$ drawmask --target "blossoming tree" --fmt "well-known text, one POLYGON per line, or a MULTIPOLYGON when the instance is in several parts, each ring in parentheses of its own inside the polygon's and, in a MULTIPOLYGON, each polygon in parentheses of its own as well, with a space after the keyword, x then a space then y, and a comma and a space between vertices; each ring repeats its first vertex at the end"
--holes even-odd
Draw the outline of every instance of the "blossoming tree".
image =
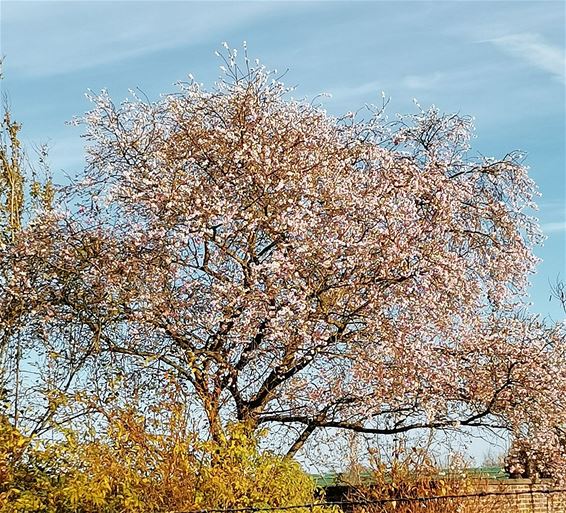
POLYGON ((388 123, 381 109, 370 111, 366 120, 352 114, 336 119, 314 104, 289 98, 289 91, 268 71, 228 52, 226 76, 210 91, 192 80, 180 86, 180 91, 153 102, 136 97, 116 106, 105 92, 91 98, 95 106, 83 119, 88 143, 87 168, 60 197, 60 207, 39 214, 4 255, 2 264, 12 266, 11 278, 3 284, 0 307, 20 303, 20 333, 30 348, 40 339, 62 368, 80 363, 86 385, 103 397, 104 385, 116 369, 141 386, 156 386, 167 372, 184 383, 194 416, 203 415, 210 436, 221 439, 226 419, 238 419, 256 427, 275 424, 286 427, 287 452, 294 455, 317 430, 332 428, 379 434, 394 434, 419 429, 455 429, 459 426, 503 428, 526 440, 555 467, 564 467, 565 459, 557 427, 566 417, 566 381, 564 332, 537 319, 516 315, 536 260, 530 250, 540 237, 535 220, 528 216, 535 190, 518 153, 500 159, 472 158, 468 145, 472 127, 470 119, 432 109, 388 123))

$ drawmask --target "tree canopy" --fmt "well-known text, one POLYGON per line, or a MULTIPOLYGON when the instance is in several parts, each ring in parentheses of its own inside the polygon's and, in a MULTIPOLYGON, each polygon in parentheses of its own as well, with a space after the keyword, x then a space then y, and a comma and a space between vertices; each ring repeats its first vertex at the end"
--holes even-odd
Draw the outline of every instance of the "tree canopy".
POLYGON ((51 400, 44 400, 45 419, 64 414, 54 407, 56 391, 88 391, 104 402, 113 392, 109 384, 119 376, 135 388, 158 392, 168 374, 182 382, 188 409, 213 440, 222 440, 228 420, 239 420, 255 427, 279 425, 289 454, 299 451, 317 430, 332 428, 389 435, 420 429, 456 429, 463 426, 507 429, 550 469, 564 472, 566 460, 560 427, 566 417, 565 338, 563 328, 522 313, 528 278, 537 265, 531 249, 541 238, 536 222, 529 214, 536 191, 518 152, 499 159, 475 157, 469 149, 472 120, 433 108, 389 121, 380 107, 336 118, 314 103, 292 99, 289 90, 263 66, 238 61, 229 50, 224 77, 209 91, 193 79, 156 101, 134 97, 116 106, 106 92, 91 97, 93 108, 82 119, 88 144, 86 169, 59 193, 56 208, 39 208, 34 217, 1 252, 0 327, 3 340, 19 340, 24 351, 47 358, 51 400))

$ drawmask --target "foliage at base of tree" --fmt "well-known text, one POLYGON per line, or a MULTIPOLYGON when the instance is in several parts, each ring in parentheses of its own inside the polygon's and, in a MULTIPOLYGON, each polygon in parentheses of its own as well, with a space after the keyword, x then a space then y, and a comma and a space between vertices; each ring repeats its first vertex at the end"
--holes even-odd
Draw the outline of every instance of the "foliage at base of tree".
POLYGON ((315 483, 294 460, 258 450, 257 439, 244 424, 233 424, 227 428, 225 437, 221 442, 201 441, 195 433, 187 432, 183 408, 178 404, 169 404, 168 423, 161 425, 161 432, 152 431, 146 418, 131 408, 114 409, 109 416, 103 434, 78 435, 75 431, 66 430, 53 434, 55 440, 36 442, 24 436, 4 418, 0 417, 0 513, 28 512, 61 513, 115 513, 190 511, 197 509, 280 506, 311 503, 315 501, 315 483))

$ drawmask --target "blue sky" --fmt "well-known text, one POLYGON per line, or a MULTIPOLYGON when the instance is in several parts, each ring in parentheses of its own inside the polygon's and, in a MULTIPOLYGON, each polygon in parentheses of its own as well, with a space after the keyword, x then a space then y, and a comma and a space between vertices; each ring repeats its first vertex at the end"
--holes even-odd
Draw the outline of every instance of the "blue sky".
POLYGON ((526 150, 531 173, 541 191, 539 219, 548 238, 537 254, 543 259, 531 290, 532 310, 557 319, 563 316, 556 302, 549 302, 549 284, 560 275, 566 279, 565 206, 566 175, 565 126, 565 3, 536 1, 369 2, 278 2, 200 2, 0 1, 1 53, 6 57, 3 90, 8 96, 15 116, 24 123, 23 135, 28 147, 48 142, 51 148, 51 165, 58 182, 82 168, 81 130, 64 124, 90 107, 83 94, 87 88, 97 91, 106 87, 116 101, 127 97, 128 89, 138 87, 151 97, 176 90, 173 83, 192 73, 196 79, 210 86, 219 75, 219 60, 213 55, 224 40, 236 48, 246 39, 252 57, 258 57, 269 67, 288 71, 284 81, 298 87, 296 95, 310 98, 323 91, 333 94, 324 104, 332 115, 354 110, 369 102, 379 103, 382 89, 392 99, 388 112, 414 112, 413 97, 424 107, 434 104, 444 111, 456 111, 476 117, 477 138, 473 142, 473 151, 499 157, 514 149, 526 150))

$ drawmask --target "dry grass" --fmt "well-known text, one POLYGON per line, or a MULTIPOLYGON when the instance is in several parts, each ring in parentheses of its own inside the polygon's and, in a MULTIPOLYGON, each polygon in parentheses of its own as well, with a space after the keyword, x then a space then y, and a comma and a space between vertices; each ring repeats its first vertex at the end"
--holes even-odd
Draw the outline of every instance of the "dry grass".
POLYGON ((366 470, 357 473, 351 470, 344 480, 353 487, 347 497, 347 501, 360 502, 366 501, 371 504, 354 506, 353 513, 490 513, 501 510, 501 498, 480 495, 493 490, 493 485, 485 478, 470 475, 461 469, 453 469, 442 471, 428 458, 421 453, 413 452, 387 464, 373 460, 369 476, 366 470))

